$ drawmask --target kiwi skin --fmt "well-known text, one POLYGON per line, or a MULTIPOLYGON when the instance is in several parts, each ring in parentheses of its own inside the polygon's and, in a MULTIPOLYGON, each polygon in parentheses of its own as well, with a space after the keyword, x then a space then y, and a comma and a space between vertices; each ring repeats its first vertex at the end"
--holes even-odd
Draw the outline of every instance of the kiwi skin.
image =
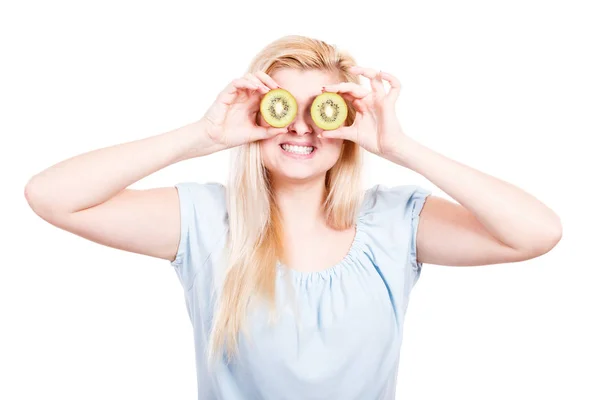
POLYGON ((311 107, 311 116, 316 125, 325 130, 333 130, 339 128, 346 120, 348 113, 348 107, 343 97, 336 93, 332 92, 325 92, 315 98, 311 107), (322 105, 328 103, 334 106, 338 113, 336 119, 332 121, 324 120, 321 111, 322 105))
POLYGON ((260 105, 260 111, 263 118, 269 125, 278 128, 284 127, 293 121, 297 113, 297 103, 293 95, 285 89, 278 88, 271 90, 263 96, 260 105), (286 101, 288 105, 288 109, 286 114, 281 119, 277 119, 276 115, 272 115, 271 105, 271 101, 279 96, 286 101))

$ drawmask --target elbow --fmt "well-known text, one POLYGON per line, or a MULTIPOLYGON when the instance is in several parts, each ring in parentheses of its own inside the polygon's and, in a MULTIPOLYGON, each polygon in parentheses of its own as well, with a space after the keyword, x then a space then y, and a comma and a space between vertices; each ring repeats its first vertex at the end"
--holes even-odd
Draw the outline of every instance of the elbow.
POLYGON ((40 187, 34 182, 35 178, 31 178, 27 183, 24 188, 24 196, 27 202, 30 207, 36 214, 44 219, 48 218, 48 217, 53 209, 44 198, 45 197, 40 191, 40 187))
POLYGON ((559 243, 562 238, 562 224, 558 224, 549 229, 547 229, 537 234, 530 234, 528 240, 524 240, 521 246, 515 247, 514 248, 520 255, 520 260, 525 260, 539 257, 551 251, 559 243))
POLYGON ((563 232, 563 228, 562 223, 560 217, 556 214, 554 214, 554 221, 551 226, 547 231, 548 233, 548 237, 546 241, 548 249, 546 252, 553 248, 559 243, 562 238, 563 232))
POLYGON ((551 237, 549 240, 550 245, 551 245, 550 249, 554 248, 560 241, 562 239, 563 231, 562 225, 560 221, 559 221, 554 229, 551 237))
POLYGON ((550 221, 541 228, 540 232, 534 240, 534 246, 539 256, 547 253, 555 247, 560 241, 562 239, 563 231, 562 223, 560 217, 556 213, 552 212, 552 217, 550 221))
POLYGON ((24 196, 27 202, 32 209, 34 208, 34 202, 35 194, 34 196, 35 191, 33 183, 33 178, 31 178, 26 184, 24 188, 24 196))
POLYGON ((553 231, 545 241, 545 246, 542 254, 544 254, 548 252, 554 248, 560 241, 562 238, 562 226, 559 226, 553 231))
POLYGON ((540 256, 545 254, 549 252, 559 243, 562 238, 562 224, 559 223, 554 225, 551 229, 547 229, 544 233, 539 235, 529 249, 534 253, 534 256, 540 256))
POLYGON ((37 193, 37 189, 31 180, 25 185, 24 192, 24 196, 29 206, 35 213, 37 215, 43 218, 43 208, 39 200, 39 196, 37 193))

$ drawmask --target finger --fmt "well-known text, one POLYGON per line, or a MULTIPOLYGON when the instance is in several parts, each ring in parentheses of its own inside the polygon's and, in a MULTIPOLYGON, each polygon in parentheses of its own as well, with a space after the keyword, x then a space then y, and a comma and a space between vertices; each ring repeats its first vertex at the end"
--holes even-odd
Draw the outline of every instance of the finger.
POLYGON ((260 91, 263 93, 267 93, 271 89, 266 85, 259 79, 254 75, 250 73, 247 73, 243 78, 254 83, 258 86, 260 91))
POLYGON ((244 89, 255 90, 259 89, 259 85, 255 83, 248 80, 242 79, 235 79, 232 83, 235 88, 240 89, 244 89))
POLYGON ((280 134, 286 133, 288 131, 287 127, 279 128, 273 127, 270 127, 266 128, 267 133, 267 137, 272 137, 276 136, 280 134))
POLYGON ((257 126, 256 129, 252 135, 251 139, 252 141, 268 139, 283 133, 288 132, 286 127, 282 128, 278 128, 270 126, 267 127, 257 126))
POLYGON ((344 98, 348 105, 349 104, 350 104, 354 107, 356 111, 361 112, 365 112, 367 109, 364 103, 364 98, 362 99, 358 99, 349 94, 344 93, 340 93, 343 99, 344 98))
POLYGON ((358 67, 358 66, 351 69, 359 75, 362 75, 370 79, 370 83, 374 93, 377 98, 381 98, 385 97, 386 93, 385 92, 385 88, 381 77, 379 74, 379 72, 374 69, 370 68, 358 67))
POLYGON ((237 96, 238 92, 238 88, 235 85, 236 80, 233 80, 218 94, 217 99, 218 102, 228 105, 232 104, 235 100, 237 96))
POLYGON ((245 79, 239 79, 234 81, 234 87, 238 89, 245 89, 250 90, 252 95, 255 91, 258 91, 262 93, 266 93, 271 89, 269 89, 265 87, 261 84, 257 84, 249 80, 245 79))
POLYGON ((323 130, 318 136, 328 139, 344 139, 354 141, 351 134, 352 129, 347 126, 343 126, 333 130, 323 130))
POLYGON ((355 66, 350 66, 348 69, 349 72, 356 75, 360 75, 359 73, 361 69, 359 66, 353 65, 355 66))
POLYGON ((352 95, 344 93, 340 93, 340 94, 345 100, 348 104, 352 104, 352 105, 357 112, 363 112, 363 113, 368 111, 368 108, 363 97, 363 99, 358 99, 353 97, 352 95))
POLYGON ((400 90, 400 83, 399 79, 392 75, 388 73, 384 72, 380 72, 381 77, 390 83, 391 88, 390 89, 387 95, 390 100, 390 101, 395 102, 399 96, 400 90))
POLYGON ((367 105, 362 100, 358 99, 352 102, 352 104, 357 112, 362 113, 364 113, 368 111, 367 105))
POLYGON ((340 93, 341 97, 345 100, 347 104, 351 104, 354 105, 354 102, 357 101, 352 95, 344 93, 340 93))
POLYGON ((270 76, 264 72, 262 71, 258 71, 254 74, 260 79, 260 81, 268 87, 272 89, 280 88, 280 85, 270 76))
POLYGON ((351 68, 354 71, 359 75, 362 75, 370 79, 374 79, 378 73, 375 69, 357 66, 355 66, 351 68))
POLYGON ((250 98, 252 104, 259 99, 259 96, 254 96, 261 88, 255 84, 247 80, 243 79, 235 79, 232 83, 234 94, 229 93, 230 99, 228 99, 227 104, 230 105, 241 102, 247 102, 250 98), (244 94, 240 96, 241 92, 244 94))
POLYGON ((370 92, 367 88, 353 82, 341 82, 343 83, 333 84, 323 86, 323 91, 344 94, 348 94, 355 98, 363 98, 367 96, 370 92))

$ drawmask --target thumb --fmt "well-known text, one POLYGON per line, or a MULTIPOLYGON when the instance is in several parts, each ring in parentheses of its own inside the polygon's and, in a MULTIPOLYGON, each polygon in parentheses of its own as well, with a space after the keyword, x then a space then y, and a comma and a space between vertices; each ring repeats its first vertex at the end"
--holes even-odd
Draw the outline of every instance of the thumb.
POLYGON ((343 127, 338 128, 333 130, 323 130, 321 134, 319 136, 323 138, 330 139, 343 139, 352 140, 349 136, 349 132, 348 128, 343 126, 343 127))
POLYGON ((267 138, 270 138, 286 132, 288 131, 287 127, 278 128, 269 126, 271 127, 266 128, 267 134, 267 138))
POLYGON ((257 126, 252 135, 251 140, 252 141, 268 139, 283 133, 287 132, 287 128, 282 128, 270 127, 272 126, 267 127, 257 126))

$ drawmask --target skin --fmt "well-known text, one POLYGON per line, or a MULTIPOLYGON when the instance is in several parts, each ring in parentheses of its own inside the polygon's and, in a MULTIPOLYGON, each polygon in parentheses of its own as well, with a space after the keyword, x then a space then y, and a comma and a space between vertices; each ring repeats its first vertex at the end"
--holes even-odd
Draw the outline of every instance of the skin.
POLYGON ((396 101, 400 93, 400 81, 389 73, 359 66, 351 68, 351 72, 369 79, 370 89, 353 83, 343 83, 327 86, 326 90, 340 93, 357 108, 357 117, 353 125, 322 133, 325 137, 338 138, 355 141, 370 152, 422 175, 447 194, 455 201, 432 195, 427 200, 421 212, 417 237, 417 260, 425 263, 455 266, 474 266, 522 261, 543 255, 552 249, 562 238, 562 224, 557 214, 542 202, 522 189, 512 184, 451 159, 419 143, 404 132, 396 115, 396 101), (390 84, 389 92, 385 90, 384 80, 390 84))
POLYGON ((431 195, 422 209, 417 236, 417 260, 424 263, 455 266, 468 266, 515 262, 537 257, 550 251, 562 238, 562 224, 556 213, 539 200, 519 187, 447 157, 419 143, 404 132, 398 121, 395 104, 400 92, 400 83, 393 75, 369 68, 353 67, 350 72, 368 79, 370 87, 347 82, 338 83, 330 76, 279 71, 271 76, 261 72, 234 80, 223 90, 201 120, 161 134, 94 150, 68 158, 33 175, 25 186, 24 195, 33 211, 50 224, 97 243, 127 251, 170 260, 174 259, 180 239, 180 213, 177 190, 172 186, 140 190, 128 188, 132 184, 153 173, 177 162, 210 154, 249 141, 262 140, 265 165, 275 174, 276 196, 282 210, 292 265, 299 269, 324 267, 338 260, 347 248, 354 231, 333 232, 325 227, 320 206, 324 187, 324 173, 336 161, 342 140, 354 141, 368 151, 422 175, 455 201, 431 195), (331 131, 320 131, 308 117, 307 109, 310 97, 319 93, 323 84, 326 91, 339 93, 358 110, 354 124, 331 131), (289 129, 271 129, 256 123, 259 96, 280 85, 290 90, 299 100, 300 113, 289 129), (285 138, 301 138, 313 140, 321 153, 305 165, 281 158, 277 146, 285 138), (318 264, 316 254, 327 254, 318 264), (389 82, 390 90, 384 90, 384 81, 389 82))
MULTIPOLYGON (((325 190, 325 174, 337 161, 341 152, 343 139, 320 137, 323 131, 313 121, 310 114, 311 104, 315 97, 322 93, 322 86, 339 83, 339 77, 318 70, 302 71, 291 69, 280 69, 273 73, 267 83, 271 86, 284 88, 294 96, 298 105, 298 113, 294 120, 286 127, 285 132, 260 141, 261 152, 263 165, 270 171, 276 200, 281 211, 286 239, 287 266, 297 270, 310 271, 322 269, 339 261, 348 250, 355 235, 354 227, 348 230, 336 231, 327 226, 322 209, 322 201, 325 190), (279 144, 290 141, 307 143, 317 148, 311 160, 297 160, 285 155, 279 144), (311 251, 305 252, 308 247, 311 251)), ((265 127, 269 126, 259 113, 259 125, 265 127)))
MULTIPOLYGON (((282 69, 273 73, 272 78, 279 86, 288 91, 295 97, 298 105, 298 111, 296 117, 287 127, 288 132, 260 141, 263 165, 271 172, 275 184, 282 185, 305 183, 316 180, 324 184, 325 173, 333 166, 339 157, 342 146, 343 139, 329 139, 317 137, 324 131, 313 122, 310 113, 311 104, 315 97, 322 93, 321 88, 325 85, 338 83, 338 79, 334 76, 318 70, 304 71, 289 69, 282 69), (296 160, 285 155, 279 145, 287 141, 307 142, 317 148, 311 161, 301 160, 296 160)), ((259 126, 269 127, 260 114, 259 126)))
MULTIPOLYGON (((314 143, 321 143, 327 150, 327 157, 315 157, 314 162, 289 161, 282 154, 278 144, 288 139, 287 133, 263 140, 264 164, 277 178, 276 192, 287 230, 299 232, 291 239, 302 242, 302 237, 311 234, 311 221, 319 221, 317 226, 324 226, 319 206, 324 182, 324 173, 335 161, 333 148, 338 148, 338 144, 329 140, 341 139, 353 141, 372 153, 421 174, 452 197, 456 202, 434 195, 429 196, 421 212, 417 237, 417 260, 424 263, 460 266, 486 265, 527 260, 548 253, 562 238, 562 225, 556 213, 533 196, 516 186, 453 160, 424 146, 405 134, 396 115, 396 102, 400 92, 400 81, 390 73, 357 66, 350 71, 369 79, 370 88, 350 82, 335 82, 335 78, 316 71, 305 73, 292 70, 279 70, 265 81, 272 87, 282 86, 296 96, 299 102, 299 115, 290 126, 290 133, 314 143), (320 130, 310 119, 309 96, 318 94, 320 85, 323 90, 339 93, 358 110, 354 124, 331 131, 320 130), (384 81, 389 83, 391 89, 385 90, 384 81)), ((332 243, 337 249, 336 258, 344 254, 338 250, 344 248, 348 233, 335 236, 332 243)), ((298 249, 298 259, 302 258, 298 249)))

